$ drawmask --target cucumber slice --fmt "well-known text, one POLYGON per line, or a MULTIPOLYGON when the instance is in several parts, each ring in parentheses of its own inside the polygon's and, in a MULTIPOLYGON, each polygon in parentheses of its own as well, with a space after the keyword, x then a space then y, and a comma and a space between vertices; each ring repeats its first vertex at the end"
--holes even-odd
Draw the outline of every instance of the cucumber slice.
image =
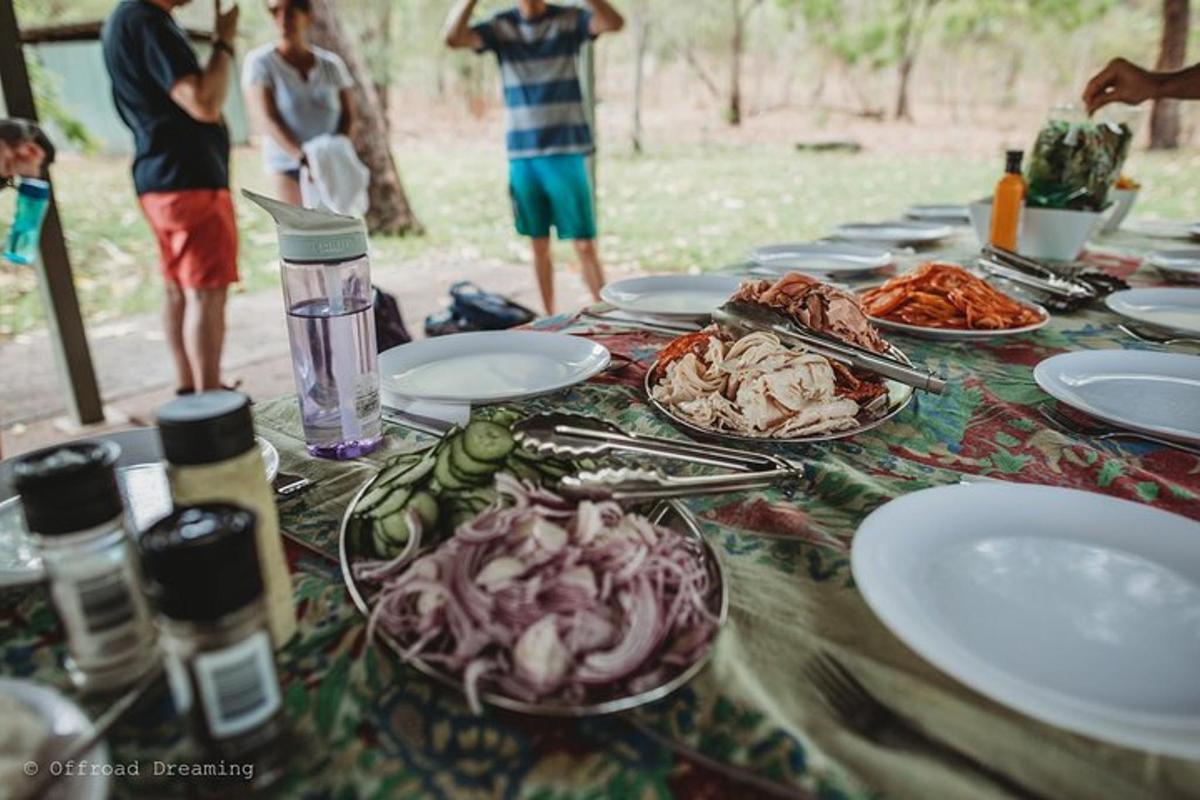
POLYGON ((506 428, 509 428, 523 417, 520 411, 510 406, 503 406, 492 409, 487 417, 491 421, 506 428))
POLYGON ((393 490, 389 496, 381 503, 366 513, 374 519, 384 519, 395 515, 403 510, 413 492, 412 487, 401 487, 393 490))
POLYGON ((393 489, 388 486, 382 486, 376 483, 363 496, 355 507, 355 514, 364 514, 370 511, 385 501, 392 493, 393 489))
POLYGON ((433 469, 435 459, 432 453, 424 453, 417 459, 390 466, 381 471, 376 482, 380 484, 393 484, 410 485, 419 481, 433 469))
POLYGON ((494 462, 482 461, 474 458, 467 454, 464 445, 464 437, 456 437, 451 444, 450 451, 450 466, 460 475, 471 477, 485 477, 490 478, 501 466, 494 462))
POLYGON ((430 494, 425 492, 417 492, 412 497, 408 504, 406 511, 411 510, 416 512, 421 521, 425 531, 433 531, 439 519, 439 509, 437 500, 430 494))
POLYGON ((380 523, 374 523, 369 526, 370 536, 376 556, 383 559, 389 559, 398 553, 401 548, 393 545, 388 539, 380 523))
POLYGON ((463 436, 465 453, 476 460, 497 462, 503 461, 514 448, 514 439, 506 428, 493 422, 479 420, 468 423, 463 436))
POLYGON ((453 490, 469 488, 469 484, 453 474, 450 468, 450 447, 441 450, 437 458, 433 471, 434 479, 440 487, 449 490, 453 490))
POLYGON ((534 464, 523 458, 519 458, 509 457, 506 463, 506 469, 514 476, 521 480, 531 481, 539 484, 543 477, 534 464))
POLYGON ((378 538, 380 530, 385 539, 392 545, 393 549, 397 550, 407 544, 411 533, 408 522, 408 516, 406 512, 401 512, 376 521, 375 525, 378 538))

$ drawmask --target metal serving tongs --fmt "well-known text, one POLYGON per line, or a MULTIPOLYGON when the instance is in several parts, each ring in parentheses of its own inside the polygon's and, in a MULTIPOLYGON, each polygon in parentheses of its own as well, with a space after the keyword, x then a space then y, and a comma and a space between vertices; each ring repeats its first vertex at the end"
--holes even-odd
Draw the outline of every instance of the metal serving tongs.
POLYGON ((513 426, 513 436, 519 446, 540 454, 572 458, 618 452, 649 455, 728 470, 727 474, 683 477, 667 475, 658 470, 638 468, 610 468, 583 472, 564 478, 559 486, 565 495, 589 499, 640 500, 700 495, 767 487, 784 480, 799 480, 802 474, 799 469, 780 457, 690 441, 680 441, 623 432, 615 425, 595 417, 565 413, 545 413, 526 418, 513 426))
POLYGON ((1096 289, 1086 282, 1068 279, 1042 263, 1009 250, 986 243, 982 249, 982 256, 977 262, 979 267, 987 273, 1056 297, 1078 302, 1094 299, 1097 295, 1096 289))
POLYGON ((905 361, 824 336, 795 325, 787 315, 781 311, 755 303, 731 299, 713 313, 713 319, 721 325, 738 330, 757 330, 773 333, 786 341, 799 344, 812 351, 850 367, 873 373, 933 394, 943 394, 947 382, 929 372, 914 367, 905 361))

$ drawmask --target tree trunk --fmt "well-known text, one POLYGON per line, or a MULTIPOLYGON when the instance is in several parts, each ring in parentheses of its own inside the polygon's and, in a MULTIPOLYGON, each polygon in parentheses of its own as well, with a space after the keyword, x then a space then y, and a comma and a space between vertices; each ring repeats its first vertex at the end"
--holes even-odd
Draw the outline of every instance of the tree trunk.
MULTIPOLYGON (((1189 0, 1163 0, 1163 29, 1156 71, 1171 71, 1181 69, 1185 62, 1189 22, 1189 0)), ((1180 132, 1179 101, 1171 99, 1154 100, 1150 122, 1150 149, 1174 149, 1179 146, 1180 132)))
POLYGON ((378 17, 377 22, 381 57, 379 63, 380 74, 375 76, 376 91, 379 99, 380 109, 386 128, 390 132, 390 88, 392 80, 392 12, 393 4, 392 0, 381 0, 378 7, 378 17))
POLYGON ((744 18, 741 8, 741 0, 731 0, 733 23, 731 39, 731 65, 729 95, 727 111, 727 122, 733 126, 739 126, 742 119, 741 74, 742 60, 744 45, 744 18))
POLYGON ((646 6, 647 0, 639 0, 635 6, 635 53, 634 96, 632 114, 632 150, 639 155, 643 150, 643 142, 642 107, 644 95, 644 82, 645 64, 649 39, 649 17, 646 6))
POLYGON ((386 121, 377 92, 354 43, 346 33, 337 16, 337 0, 312 0, 312 38, 315 43, 336 53, 344 60, 355 82, 353 93, 358 115, 358 122, 353 138, 357 154, 370 171, 369 204, 366 220, 369 232, 395 235, 422 234, 423 230, 410 205, 393 158, 386 121))
POLYGON ((913 58, 907 53, 901 59, 898 66, 898 81, 897 98, 894 116, 896 120, 912 120, 909 105, 909 85, 911 72, 913 65, 913 58))

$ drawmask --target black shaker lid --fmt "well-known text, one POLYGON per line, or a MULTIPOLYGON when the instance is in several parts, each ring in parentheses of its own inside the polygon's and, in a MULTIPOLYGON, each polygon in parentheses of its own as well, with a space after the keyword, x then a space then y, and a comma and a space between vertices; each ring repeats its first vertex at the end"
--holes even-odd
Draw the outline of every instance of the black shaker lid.
POLYGON ((1006 153, 1006 173, 1018 174, 1022 171, 1023 150, 1008 150, 1006 153))
POLYGON ((159 611, 168 618, 196 622, 211 622, 243 608, 261 597, 263 589, 256 544, 256 519, 253 512, 228 504, 206 504, 179 508, 150 527, 139 540, 147 593, 159 611))
POLYGON ((156 415, 165 458, 170 463, 180 465, 194 465, 216 463, 242 454, 255 446, 254 433, 249 398, 238 392, 218 390, 179 397, 161 407, 156 415))
POLYGON ((96 527, 115 518, 124 511, 114 467, 120 453, 119 445, 108 441, 75 443, 46 449, 21 457, 13 466, 13 485, 21 498, 27 525, 32 532, 45 535, 68 534, 96 527))

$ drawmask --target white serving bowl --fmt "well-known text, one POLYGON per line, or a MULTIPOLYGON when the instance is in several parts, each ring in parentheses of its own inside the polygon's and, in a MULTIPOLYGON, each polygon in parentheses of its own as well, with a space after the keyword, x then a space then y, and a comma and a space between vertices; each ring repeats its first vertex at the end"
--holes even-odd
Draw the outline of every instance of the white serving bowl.
POLYGON ((1100 230, 1104 234, 1110 234, 1116 232, 1120 227, 1122 223, 1131 210, 1139 193, 1139 189, 1114 189, 1110 191, 1109 196, 1112 201, 1112 207, 1108 212, 1100 230))
MULTIPOLYGON (((1076 259, 1084 245, 1095 231, 1103 216, 1101 212, 1035 208, 1023 208, 1018 239, 1018 253, 1029 257, 1049 260, 1068 261, 1076 259)), ((968 208, 974 230, 981 244, 989 240, 992 205, 993 201, 989 198, 970 204, 968 208)))

